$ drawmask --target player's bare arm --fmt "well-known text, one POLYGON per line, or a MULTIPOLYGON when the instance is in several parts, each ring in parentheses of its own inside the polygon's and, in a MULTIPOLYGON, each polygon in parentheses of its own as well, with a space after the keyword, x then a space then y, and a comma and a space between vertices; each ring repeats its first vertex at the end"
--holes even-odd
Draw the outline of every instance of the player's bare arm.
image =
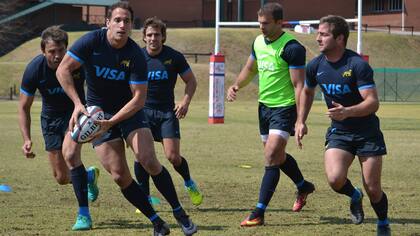
POLYGON ((22 150, 24 155, 28 158, 33 158, 36 156, 35 155, 32 151, 32 143, 30 129, 31 125, 31 121, 30 110, 33 103, 34 97, 32 96, 27 96, 22 93, 20 94, 18 110, 19 116, 19 125, 24 142, 22 146, 22 150))
POLYGON ((181 78, 184 81, 185 85, 184 95, 183 99, 180 103, 176 104, 175 109, 174 107, 176 118, 181 119, 185 117, 188 111, 189 105, 195 93, 197 85, 197 81, 192 71, 190 70, 182 75, 181 78))
POLYGON ((365 89, 359 91, 363 99, 361 103, 349 107, 345 107, 340 104, 333 101, 334 108, 327 109, 327 116, 334 120, 340 121, 345 119, 349 117, 363 117, 374 113, 378 110, 379 106, 379 101, 376 88, 368 88, 370 89, 365 89))
POLYGON ((313 103, 313 101, 315 94, 315 90, 314 88, 304 87, 302 90, 299 100, 300 101, 300 105, 298 107, 298 115, 297 120, 295 126, 295 137, 296 143, 300 149, 303 145, 302 142, 303 137, 308 133, 308 130, 305 122, 306 122, 309 112, 313 103))
POLYGON ((291 79, 291 81, 293 85, 295 93, 295 99, 297 108, 298 108, 300 104, 299 105, 300 95, 302 90, 304 86, 305 70, 304 68, 290 68, 289 71, 291 79))
POLYGON ((81 64, 77 61, 66 54, 63 59, 56 71, 56 76, 59 82, 69 98, 73 101, 74 105, 74 110, 71 118, 69 122, 69 130, 71 130, 77 122, 78 116, 82 113, 88 116, 90 115, 86 110, 79 97, 75 87, 73 79, 72 72, 79 68, 80 68, 81 64))
POLYGON ((252 56, 250 56, 247 61, 246 65, 243 68, 232 86, 230 86, 227 92, 227 100, 231 102, 236 100, 236 95, 240 88, 247 86, 257 74, 258 73, 257 62, 252 56))

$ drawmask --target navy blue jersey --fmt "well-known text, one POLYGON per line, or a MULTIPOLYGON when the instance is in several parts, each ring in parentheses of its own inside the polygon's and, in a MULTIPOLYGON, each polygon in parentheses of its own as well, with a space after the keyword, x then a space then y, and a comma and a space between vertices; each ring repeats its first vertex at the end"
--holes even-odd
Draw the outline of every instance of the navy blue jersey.
MULTIPOLYGON (((280 56, 283 60, 287 62, 289 66, 289 68, 294 69, 303 68, 305 67, 306 59, 306 50, 304 46, 300 44, 297 40, 290 40, 285 46, 283 51, 280 56)), ((256 58, 257 60, 256 55, 254 49, 254 47, 252 44, 252 50, 251 54, 255 60, 256 58)), ((271 43, 271 42, 266 39, 265 40, 265 41, 267 45, 271 43)))
MULTIPOLYGON (((319 84, 322 91, 328 108, 333 108, 332 101, 340 104, 346 107, 355 105, 361 103, 363 99, 359 91, 368 88, 374 88, 375 84, 373 78, 373 71, 369 64, 362 59, 356 52, 346 49, 341 59, 334 63, 328 62, 323 54, 315 58, 307 65, 306 74, 305 86, 312 88, 319 84)), ((364 117, 351 117, 341 121, 332 120, 332 127, 333 127, 345 130, 354 130, 361 129, 375 124, 371 122, 378 122, 378 119, 375 114, 372 114, 364 117)))
MULTIPOLYGON (((56 70, 51 69, 47 64, 47 60, 44 55, 38 55, 28 64, 23 75, 20 92, 28 96, 34 96, 37 89, 38 89, 42 97, 42 113, 46 115, 56 115, 61 114, 64 112, 72 111, 74 107, 73 103, 69 97, 65 93, 58 81, 56 77, 56 70)), ((84 103, 85 99, 83 84, 84 85, 85 72, 82 68, 73 73, 73 76, 76 89, 82 102, 84 103)))
POLYGON ((147 52, 146 48, 142 49, 146 58, 148 70, 148 92, 145 107, 161 110, 170 110, 174 109, 174 90, 178 74, 181 75, 191 70, 190 67, 185 58, 181 53, 169 47, 164 45, 161 52, 155 56, 150 56, 147 52))
POLYGON ((106 35, 107 29, 99 29, 86 34, 76 41, 67 53, 73 58, 85 66, 87 73, 86 79, 87 83, 87 102, 89 106, 93 105, 100 106, 105 112, 113 114, 117 112, 127 103, 132 99, 132 93, 130 88, 130 84, 147 84, 146 65, 143 53, 138 45, 130 38, 128 40, 125 46, 119 49, 113 48, 109 43, 106 35))

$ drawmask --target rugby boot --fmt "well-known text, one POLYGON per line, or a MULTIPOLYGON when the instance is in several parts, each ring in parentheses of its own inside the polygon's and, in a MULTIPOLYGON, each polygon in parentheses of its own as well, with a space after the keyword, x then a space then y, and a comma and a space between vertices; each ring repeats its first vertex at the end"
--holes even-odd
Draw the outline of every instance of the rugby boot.
POLYGON ((162 220, 154 224, 154 236, 160 236, 169 235, 170 233, 170 229, 168 224, 162 220))
POLYGON ((241 227, 251 227, 264 225, 264 215, 258 216, 255 215, 253 211, 248 217, 241 222, 241 227))
POLYGON ((93 166, 92 166, 87 169, 88 175, 90 174, 92 177, 90 182, 88 182, 88 200, 92 202, 96 201, 99 195, 99 189, 97 183, 99 176, 100 171, 99 170, 97 167, 93 166))
POLYGON ((72 228, 73 231, 88 230, 90 230, 92 227, 92 221, 90 217, 91 216, 78 215, 75 223, 72 228))
POLYGON ((379 226, 378 224, 377 229, 377 236, 391 236, 391 230, 389 225, 383 225, 379 226))
POLYGON ((311 182, 305 181, 303 185, 296 193, 296 199, 293 206, 292 210, 295 212, 299 212, 306 204, 306 200, 308 195, 314 192, 315 188, 315 187, 311 182))
POLYGON ((191 182, 193 183, 189 186, 185 186, 185 188, 189 195, 192 203, 193 203, 193 205, 197 206, 201 204, 203 200, 203 196, 202 194, 195 183, 196 182, 191 182))
POLYGON ((196 233, 198 229, 197 230, 197 226, 196 226, 185 212, 184 210, 180 210, 182 211, 178 213, 174 213, 175 219, 176 219, 179 226, 181 226, 181 228, 185 236, 190 236, 196 233))
POLYGON ((360 198, 357 200, 350 200, 350 206, 351 218, 354 224, 360 224, 363 222, 364 218, 364 213, 362 203, 363 197, 363 193, 361 189, 357 188, 356 187, 356 191, 359 191, 360 195, 360 198))

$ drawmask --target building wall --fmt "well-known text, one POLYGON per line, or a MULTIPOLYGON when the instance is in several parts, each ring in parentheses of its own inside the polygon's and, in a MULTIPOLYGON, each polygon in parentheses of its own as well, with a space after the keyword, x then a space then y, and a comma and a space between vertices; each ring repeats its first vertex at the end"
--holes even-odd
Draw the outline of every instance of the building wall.
MULTIPOLYGON (((400 12, 390 13, 389 12, 383 13, 367 13, 363 15, 363 23, 371 26, 384 26, 388 25, 393 26, 402 26, 402 15, 401 10, 400 12)), ((405 0, 405 26, 413 26, 415 31, 420 31, 420 0, 405 0)), ((397 30, 397 28, 393 28, 391 29, 397 30)), ((405 29, 408 30, 410 29, 405 29)))
POLYGON ((129 2, 134 11, 134 16, 135 20, 139 21, 140 26, 144 21, 148 17, 156 16, 167 22, 168 26, 176 26, 185 27, 183 26, 195 27, 202 26, 203 4, 203 0, 170 0, 172 1, 163 0, 143 1, 133 0, 129 2))
POLYGON ((82 24, 82 7, 75 7, 71 5, 56 5, 56 4, 49 7, 40 10, 36 12, 30 16, 30 24, 35 28, 40 28, 42 29, 52 25, 57 25, 57 24, 61 25, 72 24, 82 24))
MULTIPOLYGON (((215 13, 215 0, 171 0, 169 5, 167 0, 140 1, 135 0, 129 1, 135 12, 135 16, 142 22, 148 17, 153 16, 157 16, 161 18, 170 26, 189 27, 206 26, 210 26, 214 25, 215 13)), ((354 0, 350 1, 328 1, 328 5, 325 0, 279 0, 274 2, 282 3, 284 10, 284 20, 316 20, 327 14, 338 14, 348 18, 354 18, 355 12, 355 4, 354 0)), ((257 12, 260 7, 261 0, 243 0, 243 21, 257 21, 257 12)), ((230 6, 227 0, 221 0, 221 5, 223 9, 221 16, 221 20, 236 21, 238 17, 238 0, 232 0, 230 6)), ((273 2, 268 0, 265 2, 273 2)))
POLYGON ((100 6, 84 6, 82 7, 83 21, 84 21, 89 24, 104 25, 105 25, 106 9, 106 7, 100 6))
POLYGON ((405 24, 407 26, 412 26, 416 27, 413 29, 416 31, 420 31, 420 1, 418 0, 405 0, 406 7, 405 24))

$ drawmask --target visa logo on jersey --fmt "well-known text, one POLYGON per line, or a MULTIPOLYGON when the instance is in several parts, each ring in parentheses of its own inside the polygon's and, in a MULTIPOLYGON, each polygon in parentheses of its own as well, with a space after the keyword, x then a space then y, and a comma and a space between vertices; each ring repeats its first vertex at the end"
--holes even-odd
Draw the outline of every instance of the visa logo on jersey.
POLYGON ((96 77, 101 78, 112 80, 125 80, 125 72, 114 69, 112 69, 107 67, 103 67, 97 66, 95 64, 95 69, 96 77))
POLYGON ((61 87, 54 87, 56 88, 52 88, 47 90, 50 95, 54 95, 63 94, 65 93, 63 88, 61 87))
POLYGON ((267 61, 257 61, 258 66, 258 70, 261 71, 273 71, 275 70, 275 66, 273 62, 267 61))
POLYGON ((163 71, 149 71, 148 74, 148 79, 149 81, 154 80, 167 80, 169 79, 168 74, 169 73, 165 70, 163 71))
POLYGON ((344 94, 351 93, 351 91, 348 85, 346 84, 321 84, 326 94, 332 95, 339 94, 344 94))

